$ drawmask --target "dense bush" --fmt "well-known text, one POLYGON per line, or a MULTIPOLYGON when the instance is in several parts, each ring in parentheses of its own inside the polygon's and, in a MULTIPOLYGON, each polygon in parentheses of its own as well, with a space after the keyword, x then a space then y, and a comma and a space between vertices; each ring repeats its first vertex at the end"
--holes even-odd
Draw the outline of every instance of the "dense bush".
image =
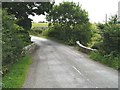
MULTIPOLYGON (((93 48, 98 48, 100 52, 104 53, 105 54, 111 54, 109 53, 119 54, 120 53, 119 48, 120 50, 120 25, 118 24, 111 23, 105 24, 99 24, 101 23, 97 24, 98 28, 98 32, 92 34, 95 34, 92 36, 98 37, 100 37, 96 39, 98 39, 96 43, 94 43, 93 48)), ((94 39, 94 37, 91 38, 94 39)), ((94 30, 93 28, 92 31, 94 30)))
POLYGON ((92 35, 91 32, 91 27, 90 29, 91 24, 89 23, 88 14, 84 9, 82 9, 80 5, 72 2, 63 2, 58 5, 54 5, 52 9, 48 14, 47 16, 47 20, 51 23, 51 25, 49 24, 50 27, 49 28, 47 35, 50 37, 55 37, 57 39, 64 41, 66 44, 73 45, 75 44, 77 40, 81 43, 85 45, 87 45, 90 40, 92 35))
POLYGON ((31 21, 32 21, 29 17, 29 15, 34 15, 32 16, 37 15, 41 15, 41 14, 45 15, 48 11, 49 13, 49 11, 52 7, 54 3, 55 2, 23 2, 25 3, 19 2, 2 2, 2 8, 8 10, 6 11, 10 14, 16 15, 15 16, 16 19, 20 19, 17 23, 17 24, 27 30, 31 29, 32 24, 31 21))
POLYGON ((86 46, 88 45, 88 44, 91 40, 92 35, 92 31, 91 24, 89 23, 84 24, 83 22, 83 24, 79 24, 74 27, 73 30, 73 35, 74 41, 78 41, 76 40, 80 41, 80 43, 86 46))
POLYGON ((88 18, 88 13, 83 9, 81 7, 78 2, 78 4, 77 4, 73 2, 63 2, 58 5, 54 5, 52 9, 51 9, 47 15, 46 19, 50 22, 52 22, 54 24, 58 23, 62 25, 73 26, 76 24, 83 24, 84 22, 84 24, 88 23, 89 19, 88 18))
POLYGON ((118 69, 120 69, 120 49, 119 51, 120 47, 120 25, 118 24, 113 23, 109 23, 107 24, 98 24, 98 27, 101 32, 101 34, 100 32, 102 38, 101 42, 99 42, 95 43, 93 47, 96 48, 96 47, 98 48, 98 52, 95 52, 91 53, 90 57, 95 60, 108 65, 108 66, 118 69))
POLYGON ((120 55, 119 54, 116 56, 113 55, 113 53, 105 55, 105 54, 99 52, 99 51, 97 52, 93 52, 90 54, 90 58, 95 59, 93 60, 98 61, 102 63, 107 65, 116 69, 120 69, 120 55))
POLYGON ((2 63, 3 63, 2 65, 4 66, 8 64, 10 64, 14 62, 19 59, 20 55, 21 57, 21 53, 23 49, 23 47, 24 47, 30 43, 30 40, 28 32, 26 31, 21 27, 16 24, 14 24, 18 22, 16 21, 14 16, 12 15, 8 15, 8 13, 4 10, 3 9, 2 18, 2 63))
POLYGON ((103 31, 103 44, 102 42, 103 46, 103 51, 107 54, 114 53, 115 54, 119 54, 120 52, 119 48, 120 50, 120 25, 116 24, 108 24, 110 25, 106 25, 103 31))
POLYGON ((37 35, 41 34, 44 29, 38 28, 33 28, 28 32, 32 35, 37 35))
POLYGON ((65 25, 55 24, 55 25, 51 27, 50 26, 48 30, 44 32, 49 37, 53 37, 57 39, 61 40, 67 44, 71 45, 75 45, 76 43, 76 41, 80 41, 82 44, 87 45, 87 44, 90 40, 92 35, 91 33, 90 24, 82 25, 76 25, 73 27, 69 27, 65 25))
POLYGON ((96 49, 100 49, 98 48, 102 40, 102 38, 100 34, 101 33, 97 26, 97 24, 91 24, 92 37, 90 42, 89 43, 89 47, 95 48, 96 49))

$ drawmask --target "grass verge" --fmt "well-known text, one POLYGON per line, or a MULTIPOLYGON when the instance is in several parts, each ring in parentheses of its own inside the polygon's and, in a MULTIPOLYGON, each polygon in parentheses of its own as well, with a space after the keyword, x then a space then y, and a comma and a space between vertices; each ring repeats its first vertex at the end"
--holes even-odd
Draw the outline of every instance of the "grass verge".
POLYGON ((90 58, 101 63, 106 65, 115 69, 120 69, 120 56, 119 55, 117 56, 116 57, 111 54, 109 55, 102 55, 101 53, 97 52, 94 52, 90 53, 90 58))
POLYGON ((29 66, 32 62, 31 56, 29 55, 25 55, 27 56, 23 57, 19 60, 17 61, 19 62, 17 62, 11 66, 9 72, 2 78, 3 86, 2 85, 3 89, 6 88, 21 88, 25 80, 27 73, 27 72, 29 68, 29 66))

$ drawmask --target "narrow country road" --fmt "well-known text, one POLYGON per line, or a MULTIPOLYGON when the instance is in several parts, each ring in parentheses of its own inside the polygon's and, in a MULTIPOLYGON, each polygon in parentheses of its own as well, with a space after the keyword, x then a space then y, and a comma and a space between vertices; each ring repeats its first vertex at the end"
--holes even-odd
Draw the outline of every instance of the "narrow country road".
POLYGON ((68 46, 60 44, 50 40, 32 36, 31 39, 34 42, 38 45, 37 49, 35 51, 32 56, 33 58, 33 62, 28 73, 28 75, 24 84, 23 88, 118 88, 118 74, 117 70, 107 67, 99 63, 89 59, 87 55, 75 50, 73 47, 68 46))

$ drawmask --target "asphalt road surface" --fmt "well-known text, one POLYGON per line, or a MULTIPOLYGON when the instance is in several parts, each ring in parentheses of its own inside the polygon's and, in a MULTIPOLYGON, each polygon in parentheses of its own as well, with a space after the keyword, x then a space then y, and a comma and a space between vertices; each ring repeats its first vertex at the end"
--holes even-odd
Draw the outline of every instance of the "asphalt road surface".
POLYGON ((87 55, 80 52, 76 50, 72 47, 60 44, 56 42, 50 40, 32 36, 31 40, 37 44, 38 46, 32 56, 33 60, 33 62, 30 67, 26 80, 23 86, 25 88, 118 88, 118 71, 108 67, 90 59, 89 58, 87 55))

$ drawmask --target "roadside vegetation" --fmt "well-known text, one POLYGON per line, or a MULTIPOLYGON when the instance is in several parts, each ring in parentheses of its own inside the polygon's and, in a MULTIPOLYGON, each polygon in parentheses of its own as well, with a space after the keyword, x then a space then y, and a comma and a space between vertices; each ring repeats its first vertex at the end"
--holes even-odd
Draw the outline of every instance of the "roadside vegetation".
POLYGON ((23 48, 30 44, 31 44, 29 33, 30 30, 32 26, 32 20, 27 17, 31 14, 31 15, 38 14, 36 15, 44 14, 45 12, 47 13, 52 6, 53 4, 49 2, 38 2, 40 3, 27 2, 21 3, 23 2, 3 2, 2 5, 2 40, 0 43, 2 43, 2 68, 0 68, 0 74, 2 74, 3 81, 2 83, 2 87, 5 88, 21 88, 22 84, 23 85, 28 68, 31 63, 31 57, 25 53, 23 48), (38 9, 34 10, 32 10, 36 7, 38 9))
POLYGON ((54 5, 53 7, 47 15, 47 19, 49 23, 48 26, 49 28, 39 33, 42 33, 37 36, 41 36, 49 38, 54 40, 58 40, 60 42, 70 45, 76 46, 76 41, 80 41, 80 43, 88 47, 90 47, 96 49, 98 51, 89 53, 90 57, 91 58, 96 61, 100 62, 116 69, 119 69, 120 67, 120 54, 119 50, 120 46, 120 25, 118 24, 117 23, 117 16, 111 16, 108 23, 103 24, 101 23, 90 23, 88 18, 88 14, 80 5, 73 2, 63 2, 58 5, 54 5))
POLYGON ((112 53, 110 54, 105 54, 105 55, 102 53, 98 51, 99 52, 94 52, 90 53, 90 58, 94 60, 104 64, 115 69, 119 69, 120 67, 120 55, 119 54, 116 56, 115 57, 112 53))
POLYGON ((21 88, 24 82, 27 75, 27 74, 29 67, 29 66, 32 62, 31 56, 29 55, 25 55, 27 56, 22 57, 14 64, 9 67, 9 71, 2 79, 3 84, 2 85, 3 89, 6 88, 21 88))
POLYGON ((117 17, 116 15, 111 17, 109 22, 105 24, 98 23, 96 24, 90 23, 88 16, 88 12, 81 7, 80 5, 73 2, 65 2, 61 3, 58 5, 52 5, 55 3, 43 2, 38 2, 34 3, 26 2, 22 3, 18 2, 14 3, 15 2, 3 2, 2 5, 3 8, 2 13, 2 42, 1 40, 2 46, 2 69, 0 68, 2 70, 3 74, 3 87, 6 88, 20 88, 22 85, 25 79, 26 74, 29 66, 31 62, 31 58, 29 55, 25 55, 25 53, 23 53, 23 48, 28 45, 31 44, 30 39, 30 34, 39 36, 43 36, 48 38, 52 38, 66 44, 75 46, 76 45, 76 41, 80 41, 80 43, 88 47, 90 47, 98 50, 96 52, 92 52, 90 53, 90 57, 95 60, 105 64, 116 69, 120 69, 120 24, 117 24, 117 17), (30 15, 35 15, 35 14, 39 15, 43 14, 44 16, 46 12, 47 13, 47 17, 46 18, 49 23, 34 23, 30 22, 33 21, 27 17, 30 15), (44 29, 42 28, 35 28, 38 26, 47 26, 49 27, 44 29))
POLYGON ((49 25, 49 29, 43 32, 43 35, 47 35, 49 37, 53 37, 64 42, 65 43, 67 43, 69 45, 75 45, 75 43, 78 39, 82 44, 87 45, 88 45, 89 42, 91 37, 92 37, 91 26, 91 25, 88 18, 88 14, 85 10, 80 7, 80 5, 72 2, 62 2, 64 3, 60 3, 60 5, 54 5, 52 9, 48 14, 47 16, 47 20, 50 22, 49 25))
POLYGON ((120 26, 118 23, 117 25, 117 20, 115 21, 111 21, 111 19, 110 17, 110 22, 109 22, 106 24, 98 24, 98 27, 101 33, 100 34, 102 38, 102 41, 100 42, 96 42, 98 43, 94 44, 93 48, 95 48, 99 51, 95 52, 92 52, 90 55, 91 58, 97 61, 99 61, 105 64, 107 64, 107 65, 116 69, 120 69, 120 49, 119 51, 120 47, 120 26))
POLYGON ((30 44, 29 35, 24 29, 16 24, 15 24, 17 21, 13 19, 15 17, 12 15, 8 15, 7 11, 5 10, 3 10, 2 13, 3 17, 3 21, 2 26, 3 24, 2 37, 2 73, 3 71, 2 86, 4 88, 10 88, 17 87, 15 88, 22 86, 23 83, 26 75, 29 64, 31 62, 31 58, 23 53, 22 54, 23 49, 26 45, 30 44))
POLYGON ((14 63, 14 60, 16 60, 20 57, 22 50, 26 45, 30 44, 29 35, 24 29, 16 24, 15 25, 16 21, 17 20, 12 19, 15 17, 13 16, 8 15, 7 11, 5 10, 3 10, 3 22, 2 27, 3 25, 2 39, 3 45, 2 43, 3 52, 2 50, 3 55, 2 58, 3 62, 2 65, 5 66, 5 65, 14 63))

